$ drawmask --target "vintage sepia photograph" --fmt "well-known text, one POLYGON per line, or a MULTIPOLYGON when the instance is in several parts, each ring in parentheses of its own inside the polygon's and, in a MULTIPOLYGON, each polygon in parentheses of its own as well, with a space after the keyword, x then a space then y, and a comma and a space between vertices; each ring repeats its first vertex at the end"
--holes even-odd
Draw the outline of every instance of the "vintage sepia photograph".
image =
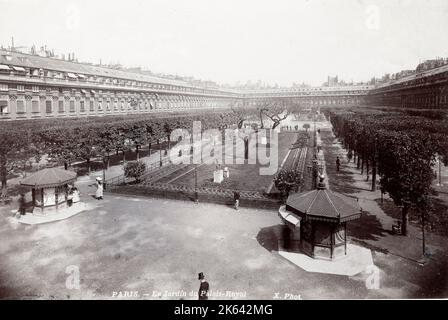
POLYGON ((330 300, 448 299, 448 0, 166 0, 0 0, 0 300, 122 300, 177 301, 170 312, 173 316, 270 315, 276 310, 275 301, 330 300), (225 300, 218 309, 202 301, 199 308, 187 303, 201 300, 225 300))

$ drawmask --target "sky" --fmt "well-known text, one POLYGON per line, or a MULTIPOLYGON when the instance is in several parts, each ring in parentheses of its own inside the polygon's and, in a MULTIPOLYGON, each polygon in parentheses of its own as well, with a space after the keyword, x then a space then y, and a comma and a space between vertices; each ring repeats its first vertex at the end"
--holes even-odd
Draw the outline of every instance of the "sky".
POLYGON ((16 46, 46 45, 57 53, 74 52, 79 61, 118 63, 132 67, 139 66, 161 73, 175 74, 230 84, 260 81, 283 86, 304 82, 313 85, 321 85, 329 76, 337 75, 346 81, 363 81, 405 69, 415 69, 419 61, 437 57, 448 57, 448 0, 289 0, 119 0, 0 0, 0 45, 9 46, 13 35, 16 46))

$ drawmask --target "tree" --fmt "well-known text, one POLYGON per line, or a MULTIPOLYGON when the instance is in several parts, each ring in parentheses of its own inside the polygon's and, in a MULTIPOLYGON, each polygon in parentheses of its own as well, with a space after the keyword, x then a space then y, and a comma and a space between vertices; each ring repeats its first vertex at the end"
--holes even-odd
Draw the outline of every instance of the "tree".
POLYGON ((236 121, 237 128, 240 129, 243 127, 244 121, 246 121, 249 115, 247 109, 244 109, 235 105, 231 106, 231 108, 232 111, 236 121))
POLYGON ((274 100, 272 101, 265 101, 258 107, 261 124, 261 128, 264 128, 263 116, 269 118, 272 122, 272 129, 274 129, 284 120, 288 117, 289 113, 289 109, 283 100, 274 100))
POLYGON ((127 162, 124 168, 124 173, 125 177, 134 178, 135 178, 136 182, 140 182, 140 178, 144 173, 146 169, 146 165, 144 162, 140 161, 129 161, 131 162, 127 162))
POLYGON ((75 133, 77 137, 77 141, 76 148, 74 152, 75 156, 86 161, 88 169, 89 176, 91 172, 91 159, 97 155, 97 151, 95 145, 98 139, 97 136, 97 131, 91 126, 86 126, 84 127, 79 127, 75 129, 75 133))
POLYGON ((5 128, 0 128, 0 178, 1 182, 2 190, 6 190, 7 186, 7 179, 8 175, 12 173, 14 169, 16 169, 21 159, 23 159, 23 154, 20 152, 23 151, 24 143, 23 137, 25 133, 21 130, 16 128, 15 130, 9 130, 5 128))
POLYGON ((396 132, 384 133, 378 156, 380 180, 381 185, 393 200, 396 205, 402 207, 402 234, 407 236, 408 215, 410 207, 414 206, 420 210, 426 210, 429 205, 429 196, 432 190, 431 185, 434 175, 431 166, 433 160, 433 145, 429 136, 425 136, 415 137, 408 134, 396 132))
POLYGON ((111 126, 106 124, 102 124, 97 127, 98 133, 97 150, 99 155, 102 157, 103 167, 103 176, 104 186, 106 186, 105 175, 106 169, 108 166, 109 161, 111 152, 113 152, 116 148, 116 144, 118 133, 117 128, 111 126))
POLYGON ((146 139, 147 135, 146 126, 143 125, 145 124, 139 123, 135 123, 129 125, 126 131, 126 135, 127 139, 129 139, 134 146, 136 150, 137 160, 139 159, 139 150, 141 146, 145 145, 147 141, 146 139))
POLYGON ((303 183, 302 175, 300 171, 287 169, 281 169, 274 178, 274 183, 276 187, 280 192, 283 198, 287 198, 291 191, 298 192, 299 188, 303 183))
POLYGON ((63 163, 65 169, 67 170, 69 163, 73 161, 76 157, 75 152, 77 148, 77 138, 72 127, 55 127, 48 129, 41 132, 42 141, 44 141, 45 150, 47 151, 48 156, 57 160, 58 161, 63 163))
POLYGON ((303 129, 304 128, 307 133, 310 128, 310 124, 306 123, 303 125, 303 129))

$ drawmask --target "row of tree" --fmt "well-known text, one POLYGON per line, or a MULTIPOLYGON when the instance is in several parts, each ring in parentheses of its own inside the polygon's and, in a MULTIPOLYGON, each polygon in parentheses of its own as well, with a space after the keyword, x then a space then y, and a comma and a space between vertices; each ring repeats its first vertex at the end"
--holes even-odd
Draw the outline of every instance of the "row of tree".
POLYGON ((170 137, 172 131, 178 128, 191 129, 193 121, 201 121, 203 130, 215 128, 222 129, 237 124, 242 124, 243 120, 250 112, 246 110, 236 109, 222 112, 205 112, 201 114, 181 114, 156 117, 152 115, 135 117, 115 117, 64 119, 56 119, 41 121, 30 121, 2 123, 0 130, 0 177, 2 189, 6 189, 8 176, 13 172, 22 171, 33 162, 39 162, 45 154, 59 164, 64 165, 66 169, 74 161, 85 161, 90 169, 90 162, 96 158, 102 158, 103 166, 107 167, 110 157, 113 153, 124 152, 134 148, 137 154, 144 145, 151 149, 151 145, 159 142, 163 139, 168 141, 168 149, 171 142, 170 137))
POLYGON ((370 112, 334 111, 329 114, 336 136, 340 137, 348 151, 349 159, 353 159, 362 173, 367 171, 367 180, 371 172, 372 190, 376 190, 377 178, 379 174, 382 193, 388 193, 396 205, 402 207, 402 233, 407 234, 408 211, 412 206, 423 213, 430 207, 430 196, 433 192, 431 185, 434 178, 433 166, 437 156, 446 163, 448 162, 448 124, 442 120, 432 120, 422 117, 389 112, 375 111, 370 112))

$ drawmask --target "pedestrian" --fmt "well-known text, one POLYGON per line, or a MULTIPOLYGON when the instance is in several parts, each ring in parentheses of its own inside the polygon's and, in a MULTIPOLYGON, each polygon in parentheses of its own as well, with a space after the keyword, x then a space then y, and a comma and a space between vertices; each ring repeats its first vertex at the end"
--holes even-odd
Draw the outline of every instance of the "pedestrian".
POLYGON ((76 203, 80 201, 80 193, 78 189, 76 188, 78 187, 73 187, 72 190, 72 203, 76 203))
POLYGON ((99 200, 103 200, 103 183, 101 178, 99 177, 97 177, 96 180, 97 185, 97 189, 95 195, 96 199, 99 200))
POLYGON ((73 189, 74 188, 70 187, 67 193, 67 204, 70 208, 72 206, 73 202, 73 189))
POLYGON ((198 299, 201 300, 208 300, 209 283, 205 280, 205 275, 201 271, 198 275, 198 279, 200 282, 200 287, 198 293, 198 299))
POLYGON ((238 191, 234 191, 234 206, 235 210, 239 210, 239 209, 240 193, 238 191))
POLYGON ((337 172, 339 172, 340 168, 340 160, 338 156, 337 155, 336 162, 337 172))
POLYGON ((21 215, 25 215, 26 211, 26 202, 24 193, 22 193, 20 194, 19 203, 19 211, 21 215))

